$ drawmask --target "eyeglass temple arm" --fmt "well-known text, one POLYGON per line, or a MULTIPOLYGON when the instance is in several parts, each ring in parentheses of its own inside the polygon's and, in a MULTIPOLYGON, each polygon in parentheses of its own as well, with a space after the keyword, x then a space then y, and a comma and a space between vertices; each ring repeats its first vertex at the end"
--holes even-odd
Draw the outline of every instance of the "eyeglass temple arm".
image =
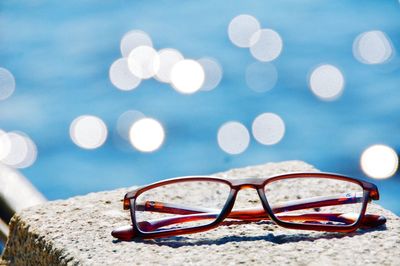
MULTIPOLYGON (((214 219, 218 216, 218 213, 196 213, 198 214, 184 215, 180 215, 156 220, 138 222, 139 227, 144 231, 153 231, 165 226, 188 222, 193 222, 201 220, 214 219)), ((349 224, 354 223, 357 218, 357 215, 353 213, 311 213, 313 214, 290 215, 280 215, 278 219, 288 222, 305 221, 314 222, 335 221, 349 224)), ((377 215, 366 214, 363 219, 361 228, 367 229, 383 225, 386 221, 385 217, 377 215)), ((112 231, 112 235, 117 238, 123 240, 130 240, 136 236, 136 234, 131 225, 120 227, 112 231)), ((264 213, 264 217, 255 218, 249 216, 249 211, 242 211, 237 211, 237 213, 242 212, 246 217, 242 216, 240 220, 245 221, 271 220, 264 213)), ((224 222, 221 224, 226 224, 229 222, 224 222)))
MULTIPOLYGON (((331 221, 344 223, 351 224, 355 222, 357 218, 357 214, 353 213, 310 213, 312 214, 290 215, 283 215, 279 216, 280 220, 288 222, 304 221, 313 222, 327 222, 331 221)), ((157 220, 145 221, 139 223, 141 230, 146 231, 153 231, 165 226, 182 223, 189 222, 193 222, 201 220, 214 219, 218 216, 218 213, 198 213, 200 214, 186 215, 180 215, 172 217, 157 220)), ((380 220, 382 216, 376 215, 366 214, 363 220, 363 226, 360 226, 365 229, 370 228, 376 226, 376 221, 380 220)), ((266 216, 262 218, 243 218, 239 220, 245 221, 249 221, 270 220, 270 218, 266 216)), ((221 224, 228 223, 230 222, 224 222, 221 224)))

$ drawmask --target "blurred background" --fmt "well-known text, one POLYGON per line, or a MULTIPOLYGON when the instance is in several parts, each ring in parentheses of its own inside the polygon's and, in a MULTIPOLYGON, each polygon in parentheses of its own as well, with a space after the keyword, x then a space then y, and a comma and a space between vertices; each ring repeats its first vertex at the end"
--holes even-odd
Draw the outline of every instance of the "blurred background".
POLYGON ((210 174, 236 167, 288 160, 303 160, 323 171, 335 172, 368 180, 378 185, 381 193, 381 204, 400 216, 400 178, 397 173, 400 145, 400 4, 397 0, 377 1, 279 1, 212 1, 73 1, 59 2, 31 0, 27 1, 1 1, 0 6, 0 160, 3 166, 21 172, 48 200, 61 199, 90 192, 145 184, 169 177, 185 175, 210 174))

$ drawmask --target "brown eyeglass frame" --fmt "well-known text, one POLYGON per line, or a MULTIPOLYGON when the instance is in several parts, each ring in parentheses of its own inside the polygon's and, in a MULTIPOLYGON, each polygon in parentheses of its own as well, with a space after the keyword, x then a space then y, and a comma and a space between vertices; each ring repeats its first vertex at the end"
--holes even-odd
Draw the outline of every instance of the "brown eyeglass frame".
POLYGON ((332 232, 341 232, 345 233, 354 231, 360 228, 372 228, 385 224, 386 218, 379 215, 365 214, 368 202, 379 199, 379 193, 377 187, 372 183, 349 177, 331 173, 313 172, 311 173, 293 173, 264 178, 227 179, 227 178, 207 176, 197 176, 173 178, 157 182, 126 193, 123 202, 123 206, 124 210, 130 210, 132 225, 120 227, 112 231, 112 235, 117 238, 123 240, 131 240, 135 238, 157 238, 196 233, 212 229, 220 225, 226 218, 247 221, 271 220, 282 227, 294 229, 309 230, 332 232), (282 216, 278 219, 275 214, 277 210, 272 210, 268 202, 264 189, 270 183, 280 180, 295 178, 322 178, 340 180, 354 183, 360 185, 363 190, 362 196, 358 198, 325 198, 320 201, 304 201, 297 205, 284 206, 280 212, 302 209, 323 207, 329 205, 337 205, 351 203, 362 202, 361 213, 357 219, 350 217, 341 217, 341 213, 328 213, 305 214, 308 220, 330 221, 331 219, 344 221, 352 224, 340 225, 324 224, 294 223, 289 221, 297 221, 295 216, 282 216), (227 184, 230 188, 230 192, 225 204, 221 211, 217 214, 210 214, 203 210, 178 206, 166 203, 152 202, 146 202, 145 205, 136 206, 136 198, 144 192, 161 186, 188 181, 197 181, 218 182, 227 184), (250 209, 236 210, 232 211, 237 195, 240 189, 251 188, 256 189, 260 198, 263 208, 261 209, 250 209), (135 212, 136 207, 142 210, 177 214, 176 217, 169 218, 150 224, 147 222, 141 222, 143 227, 148 226, 153 231, 147 232, 140 229, 136 221, 135 212), (154 228, 162 227, 166 224, 185 222, 211 218, 216 220, 208 224, 195 227, 176 229, 164 229, 161 231, 154 231, 154 228), (186 213, 186 217, 181 215, 186 213))

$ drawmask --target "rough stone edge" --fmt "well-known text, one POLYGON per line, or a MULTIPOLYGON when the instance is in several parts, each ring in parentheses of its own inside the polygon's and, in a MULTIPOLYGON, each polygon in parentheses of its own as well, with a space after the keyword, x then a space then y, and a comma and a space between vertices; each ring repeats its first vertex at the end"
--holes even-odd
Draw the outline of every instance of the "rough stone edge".
POLYGON ((13 216, 10 222, 10 237, 7 242, 3 253, 0 262, 4 265, 24 265, 26 261, 30 261, 31 265, 72 265, 76 265, 76 262, 72 262, 73 258, 68 258, 64 255, 64 251, 53 249, 51 245, 47 243, 43 236, 39 236, 36 232, 30 230, 30 226, 17 214, 13 216), (19 256, 13 256, 7 253, 11 250, 18 250, 12 247, 16 245, 18 246, 19 256), (36 256, 32 256, 32 254, 38 254, 45 251, 46 255, 39 258, 36 256), (13 260, 4 259, 12 257, 13 260))

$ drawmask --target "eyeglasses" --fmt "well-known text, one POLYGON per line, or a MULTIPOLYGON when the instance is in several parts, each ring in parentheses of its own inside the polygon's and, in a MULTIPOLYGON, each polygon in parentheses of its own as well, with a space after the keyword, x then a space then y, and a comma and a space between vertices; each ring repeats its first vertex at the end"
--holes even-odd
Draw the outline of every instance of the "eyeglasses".
POLYGON ((317 173, 294 173, 265 178, 230 179, 206 176, 176 178, 162 181, 139 188, 126 194, 123 203, 123 209, 130 210, 132 225, 121 227, 112 231, 113 236, 122 240, 130 240, 134 238, 155 238, 194 233, 208 230, 229 222, 236 221, 251 222, 265 220, 270 220, 276 224, 287 228, 334 232, 350 232, 360 228, 370 228, 382 225, 386 222, 386 218, 380 215, 366 214, 366 210, 368 202, 379 199, 378 189, 374 184, 356 179, 335 174, 317 173), (244 189, 255 189, 261 201, 262 207, 255 207, 239 209, 233 209, 238 192, 244 189))

